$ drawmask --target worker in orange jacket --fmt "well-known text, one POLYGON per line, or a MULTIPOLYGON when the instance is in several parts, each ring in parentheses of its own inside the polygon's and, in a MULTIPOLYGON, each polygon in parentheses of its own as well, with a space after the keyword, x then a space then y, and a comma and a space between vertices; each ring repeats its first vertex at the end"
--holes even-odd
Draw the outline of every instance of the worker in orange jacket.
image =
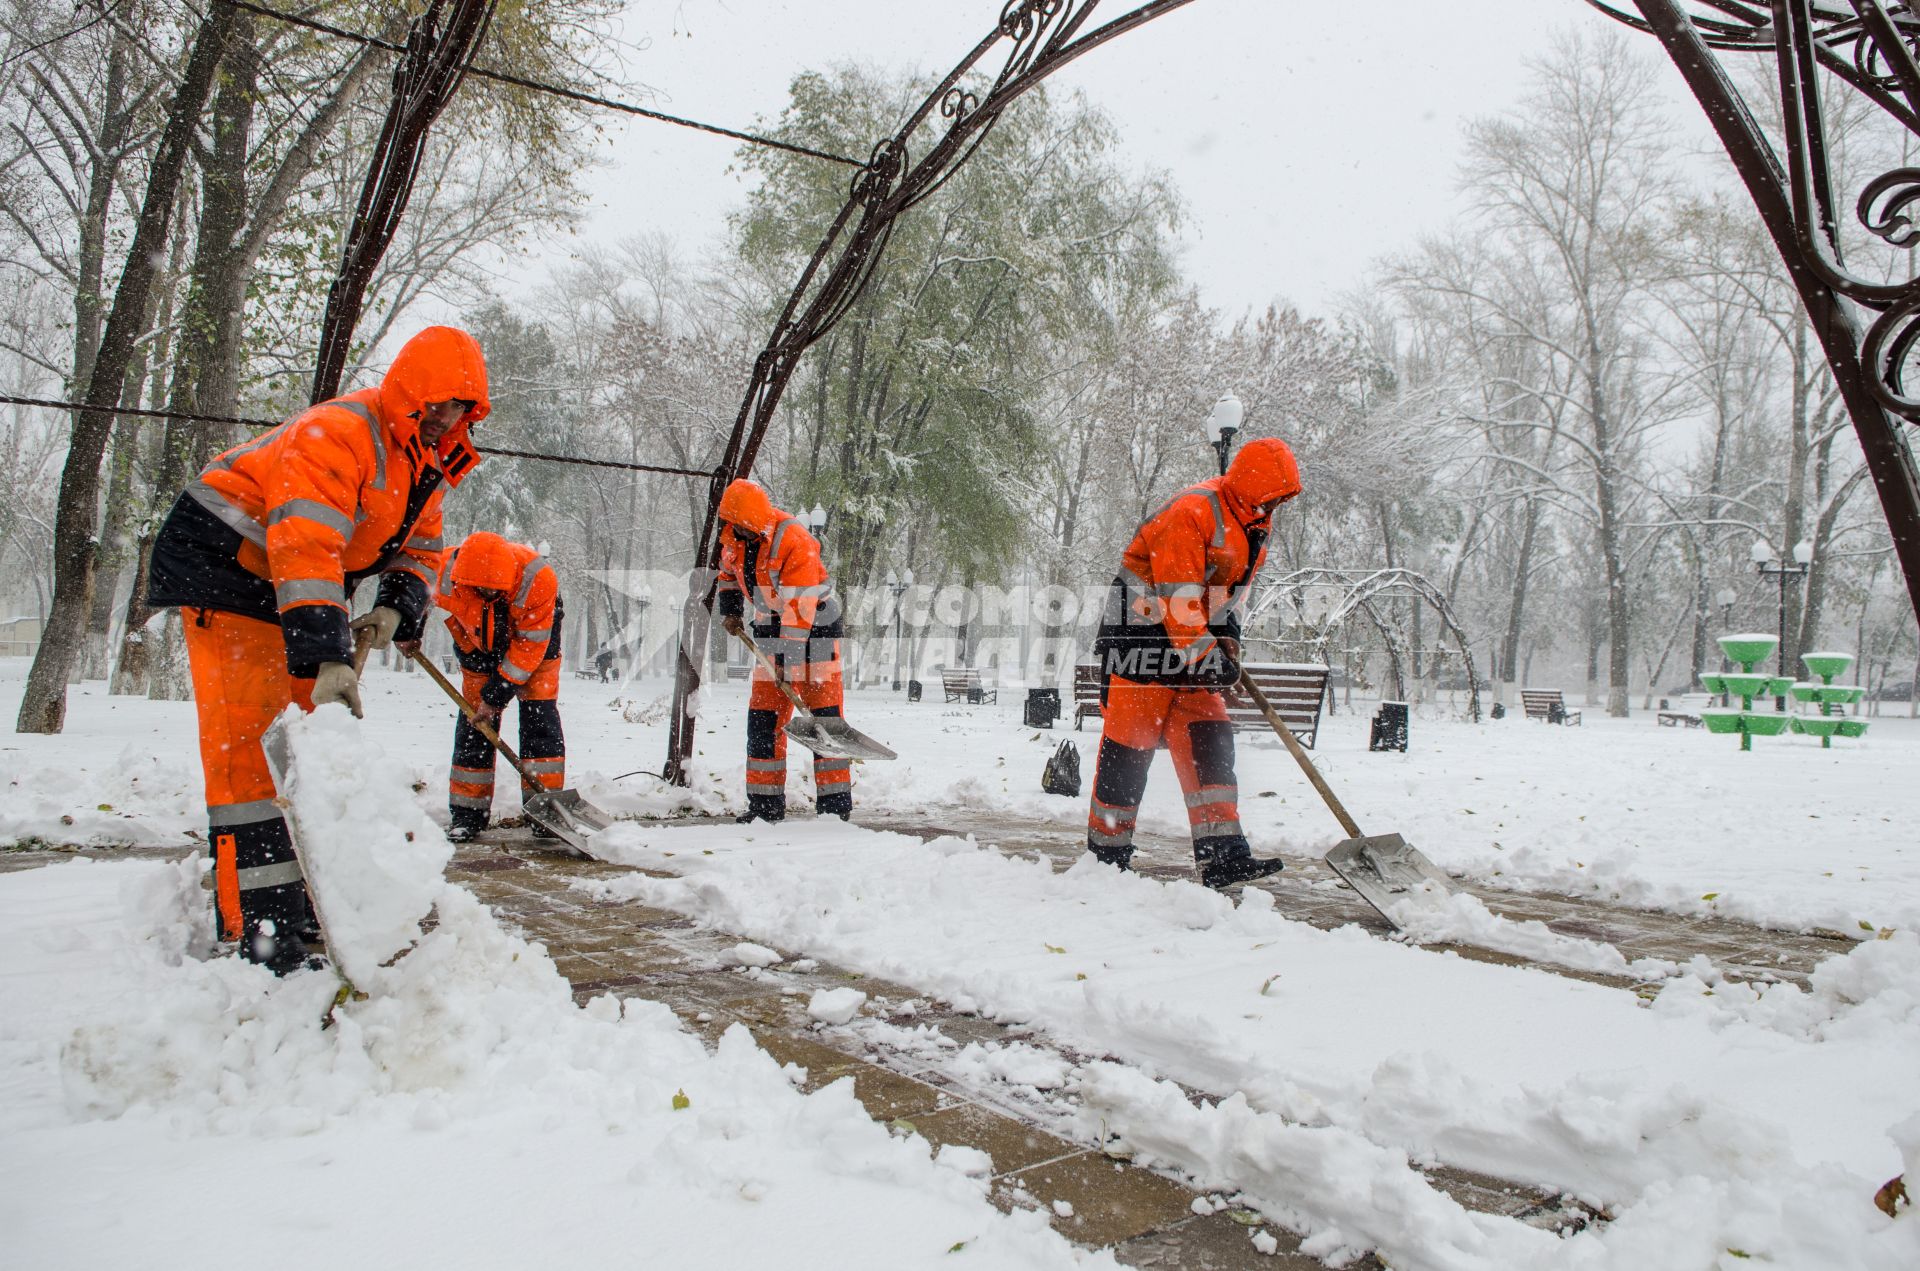
MULTIPOLYGON (((518 698, 520 754, 524 768, 538 779, 540 789, 557 790, 564 786, 564 739, 557 702, 561 661, 563 609, 555 570, 534 547, 509 541, 487 530, 471 533, 449 556, 442 570, 436 603, 448 613, 446 620, 463 673, 463 694, 477 715, 497 731, 505 705, 518 698)), ((456 720, 449 788, 451 839, 463 843, 487 827, 494 793, 496 750, 462 712, 456 720)), ((535 823, 534 836, 553 837, 550 831, 535 823)), ((535 791, 523 785, 523 797, 535 791)))
MULTIPOLYGON (((783 677, 814 715, 833 717, 842 714, 843 690, 839 641, 843 633, 841 609, 817 541, 798 520, 774 507, 766 491, 753 481, 738 478, 727 487, 720 502, 721 572, 717 593, 723 627, 739 638, 751 623, 754 642, 773 659, 783 677)), ((750 682, 746 778, 748 810, 740 819, 784 819, 787 739, 784 729, 794 713, 791 703, 762 667, 755 665, 750 682)), ((846 758, 814 756, 816 807, 820 814, 849 818, 852 809, 851 764, 846 758)))
POLYGON ((1196 862, 1207 886, 1222 887, 1271 874, 1283 867, 1279 858, 1253 858, 1238 818, 1233 732, 1221 691, 1239 680, 1239 622, 1246 595, 1265 558, 1273 511, 1302 489, 1291 448, 1277 439, 1256 439, 1240 450, 1225 475, 1187 488, 1142 524, 1123 555, 1095 646, 1102 667, 1103 731, 1088 821, 1088 848, 1101 862, 1128 868, 1136 820, 1154 751, 1162 743, 1169 749, 1186 798, 1196 862))
POLYGON ((361 714, 353 647, 354 631, 365 630, 374 647, 417 645, 442 558, 441 499, 480 461, 467 433, 489 410, 486 370, 479 343, 462 329, 430 326, 405 343, 379 385, 309 407, 267 433, 218 455, 176 500, 152 548, 148 601, 155 607, 181 607, 197 710, 220 932, 247 957, 282 973, 303 964, 312 927, 307 895, 260 743, 267 725, 291 702, 307 708, 338 702, 361 714), (360 581, 379 576, 376 606, 350 623, 350 602, 360 581))

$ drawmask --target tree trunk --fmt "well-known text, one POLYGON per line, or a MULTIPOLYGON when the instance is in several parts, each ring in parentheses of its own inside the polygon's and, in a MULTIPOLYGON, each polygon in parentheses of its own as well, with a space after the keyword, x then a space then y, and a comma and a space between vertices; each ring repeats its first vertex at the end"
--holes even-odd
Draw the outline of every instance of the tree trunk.
POLYGON ((20 733, 58 733, 64 725, 67 675, 82 639, 93 591, 101 462, 158 267, 192 135, 209 91, 236 12, 227 0, 213 0, 197 31, 180 85, 168 110, 167 123, 152 164, 140 214, 89 382, 83 412, 74 425, 56 508, 54 552, 54 597, 24 692, 17 723, 20 733))
POLYGON ((1539 502, 1529 498, 1525 504, 1521 541, 1515 566, 1515 573, 1509 596, 1508 614, 1500 648, 1499 665, 1496 675, 1500 702, 1508 703, 1514 700, 1512 691, 1518 678, 1518 656, 1539 521, 1539 502))

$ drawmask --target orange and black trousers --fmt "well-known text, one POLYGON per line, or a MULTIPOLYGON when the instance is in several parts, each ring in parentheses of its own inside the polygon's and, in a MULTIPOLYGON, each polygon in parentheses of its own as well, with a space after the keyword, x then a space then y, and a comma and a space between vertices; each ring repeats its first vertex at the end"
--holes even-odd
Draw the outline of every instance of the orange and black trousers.
MULTIPOLYGON (((512 698, 518 700, 519 753, 524 768, 539 782, 535 787, 522 782, 522 798, 541 789, 560 790, 565 784, 565 743, 557 699, 560 683, 561 660, 556 652, 540 663, 524 685, 515 687, 512 698)), ((456 720, 449 783, 449 811, 453 828, 477 832, 488 824, 495 791, 495 775, 498 756, 493 746, 461 713, 456 720)), ((469 704, 479 707, 488 684, 500 678, 492 674, 463 668, 463 695, 469 704)))
POLYGON ((274 962, 275 935, 299 932, 311 922, 305 886, 261 744, 268 725, 291 703, 311 711, 314 679, 293 677, 288 671, 286 645, 280 628, 274 623, 207 608, 183 608, 182 614, 196 709, 205 784, 217 922, 221 938, 239 942, 241 954, 254 961, 274 962))
POLYGON ((1185 798, 1196 861, 1203 862, 1247 855, 1249 849, 1239 820, 1233 730, 1220 690, 1144 683, 1113 675, 1108 681, 1102 735, 1087 828, 1089 850, 1108 863, 1125 865, 1131 856, 1138 813, 1155 750, 1162 745, 1169 749, 1185 798))
MULTIPOLYGON (((762 666, 756 665, 751 677, 748 720, 746 782, 749 813, 767 820, 780 820, 785 815, 788 738, 784 730, 793 715, 793 705, 762 666)), ((838 639, 765 640, 783 677, 813 714, 825 717, 841 716, 844 699, 840 646, 838 639)), ((852 809, 851 762, 847 759, 815 755, 813 764, 816 806, 820 815, 849 816, 852 809)))

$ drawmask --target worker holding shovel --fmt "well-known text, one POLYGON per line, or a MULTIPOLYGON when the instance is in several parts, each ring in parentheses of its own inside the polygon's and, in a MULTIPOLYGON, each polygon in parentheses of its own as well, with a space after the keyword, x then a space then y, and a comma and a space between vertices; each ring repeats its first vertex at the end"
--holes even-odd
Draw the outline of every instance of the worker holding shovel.
POLYGON ((1233 731, 1222 692, 1240 680, 1239 615, 1249 588, 1264 561, 1273 511, 1301 490, 1295 458, 1285 442, 1264 437, 1246 444, 1223 476, 1187 488, 1144 522, 1126 550, 1111 589, 1095 648, 1101 667, 1104 724, 1088 821, 1088 850, 1101 861, 1125 870, 1130 864, 1136 819, 1155 749, 1164 743, 1171 753, 1188 809, 1195 858, 1206 886, 1223 887, 1268 875, 1283 867, 1280 859, 1253 857, 1238 818, 1233 731))
MULTIPOLYGON (((748 809, 740 820, 781 821, 786 813, 786 728, 796 709, 787 692, 793 692, 824 729, 841 722, 843 691, 839 641, 843 631, 840 607, 817 541, 799 521, 774 506, 765 490, 752 480, 736 479, 724 491, 718 512, 722 524, 718 606, 724 628, 768 656, 750 681, 746 778, 748 809)), ((816 746, 814 766, 817 812, 847 819, 852 811, 851 764, 845 753, 824 753, 816 746)))
POLYGON ((361 714, 355 648, 418 640, 441 559, 441 501, 480 461, 467 432, 489 413, 486 367, 474 337, 453 327, 428 327, 404 344, 379 385, 311 406, 274 429, 216 457, 176 500, 152 548, 148 601, 154 608, 182 607, 205 779, 216 908, 222 937, 239 942, 240 954, 284 974, 307 961, 304 932, 312 928, 306 888, 262 744, 269 725, 291 702, 308 708, 338 702, 361 714), (350 623, 349 607, 358 582, 379 577, 377 607, 350 623))
MULTIPOLYGON (((446 620, 463 673, 463 695, 477 719, 496 730, 505 705, 518 699, 523 796, 538 793, 525 784, 535 779, 542 790, 557 791, 564 787, 565 744, 557 700, 560 680, 563 611, 556 573, 533 546, 510 542, 494 532, 478 531, 469 535, 448 557, 441 572, 436 603, 449 614, 446 620)), ((449 789, 451 840, 465 843, 488 825, 493 798, 496 760, 494 745, 463 712, 456 719, 449 789)), ((530 826, 534 837, 555 838, 555 832, 535 818, 530 826)))

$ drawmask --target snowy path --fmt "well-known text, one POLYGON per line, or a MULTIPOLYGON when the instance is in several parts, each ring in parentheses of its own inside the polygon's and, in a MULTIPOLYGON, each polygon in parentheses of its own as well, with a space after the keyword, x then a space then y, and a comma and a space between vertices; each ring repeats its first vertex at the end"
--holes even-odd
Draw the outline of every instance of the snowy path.
POLYGON ((615 828, 601 842, 651 873, 599 885, 601 893, 687 914, 720 929, 897 981, 961 1009, 1028 1026, 1075 1050, 1118 1058, 1081 1073, 1081 1095, 1131 1147, 1254 1197, 1328 1242, 1376 1248, 1396 1266, 1424 1247, 1442 1218, 1460 1227, 1461 1261, 1436 1265, 1580 1266, 1514 1230, 1453 1214, 1406 1166, 1409 1156, 1570 1191, 1623 1219, 1567 1247, 1621 1252, 1687 1213, 1690 1239, 1736 1248, 1784 1225, 1794 1238, 1901 1265, 1878 1246, 1871 1192, 1903 1166, 1890 1126, 1910 1153, 1920 1148, 1920 1097, 1909 1081, 1920 1037, 1920 940, 1909 934, 1865 944, 1816 975, 1813 994, 1782 984, 1763 993, 1679 978, 1646 1007, 1634 994, 1378 940, 1350 927, 1327 933, 1279 916, 1268 893, 1250 892, 1239 905, 1196 886, 1010 858, 959 839, 933 842, 821 823, 777 827, 615 828), (1783 1197, 1819 1198, 1820 1222, 1787 1221, 1783 1197), (1224 1101, 1198 1110, 1163 1076, 1224 1101), (1400 1199, 1384 1207, 1350 1201, 1383 1189, 1400 1199))

